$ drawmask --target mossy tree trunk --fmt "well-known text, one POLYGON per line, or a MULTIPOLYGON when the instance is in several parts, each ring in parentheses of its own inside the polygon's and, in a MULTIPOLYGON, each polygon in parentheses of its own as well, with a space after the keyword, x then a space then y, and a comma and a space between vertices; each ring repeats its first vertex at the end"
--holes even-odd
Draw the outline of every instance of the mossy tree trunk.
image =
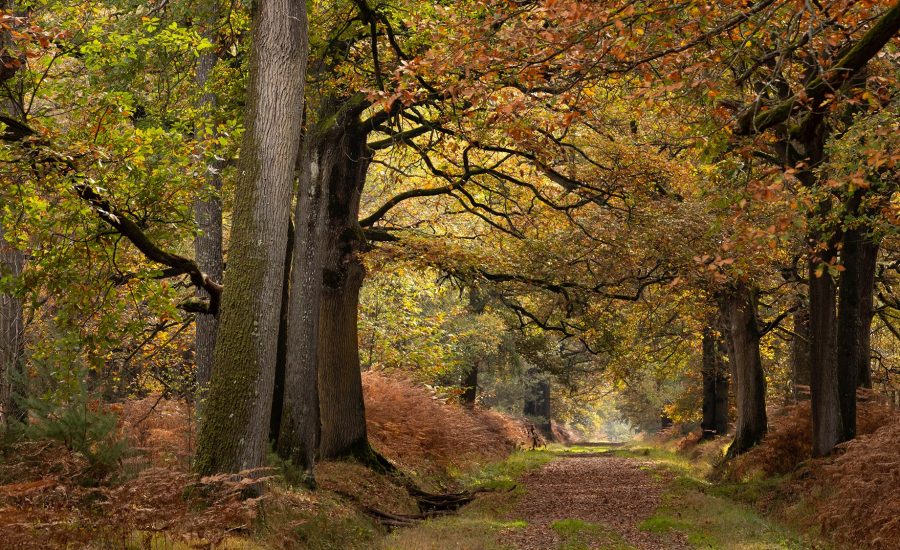
MULTIPOLYGON (((200 269, 217 282, 222 282, 224 272, 221 192, 222 184, 221 172, 223 164, 212 151, 206 151, 206 168, 204 173, 205 187, 201 196, 194 204, 194 214, 198 232, 194 241, 195 259, 200 269)), ((195 322, 195 358, 197 387, 201 395, 208 384, 212 368, 218 323, 216 314, 197 314, 195 322)), ((210 75, 218 60, 217 54, 213 51, 206 51, 198 57, 194 82, 201 94, 198 103, 202 116, 210 116, 216 107, 217 99, 215 94, 206 89, 210 75)), ((213 30, 217 20, 214 1, 203 5, 205 25, 204 36, 211 41, 215 39, 213 30)), ((199 137, 210 130, 205 124, 199 124, 195 130, 199 137)), ((198 298, 210 299, 209 293, 198 288, 198 298)))
POLYGON ((253 15, 252 42, 244 133, 234 206, 232 230, 213 369, 199 434, 195 467, 199 473, 234 472, 263 466, 267 448, 275 370, 288 224, 296 158, 300 144, 307 54, 306 5, 301 0, 257 0, 253 15))
POLYGON ((722 315, 728 330, 726 337, 732 341, 729 347, 737 410, 735 438, 728 450, 728 456, 735 456, 748 450, 758 443, 767 432, 767 419, 765 399, 766 388, 759 347, 760 336, 757 315, 755 290, 746 283, 740 282, 723 293, 721 300, 722 315))

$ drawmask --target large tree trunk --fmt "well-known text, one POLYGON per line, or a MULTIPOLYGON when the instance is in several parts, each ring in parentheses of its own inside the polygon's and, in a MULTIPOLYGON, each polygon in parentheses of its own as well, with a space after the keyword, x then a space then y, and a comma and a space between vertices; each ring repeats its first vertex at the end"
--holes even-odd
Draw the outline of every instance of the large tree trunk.
MULTIPOLYGON (((223 258, 222 205, 220 195, 222 185, 221 172, 224 164, 213 155, 206 160, 205 187, 200 198, 193 204, 198 233, 194 241, 195 259, 200 269, 216 281, 222 282, 223 278, 224 262, 223 258)), ((195 321, 195 360, 198 391, 201 396, 209 382, 213 359, 218 323, 216 316, 208 314, 198 314, 195 321)), ((205 90, 210 74, 218 59, 216 52, 208 51, 198 57, 195 79, 196 86, 203 91, 198 103, 203 116, 208 116, 216 106, 216 95, 205 90)), ((206 18, 210 29, 205 33, 209 39, 212 34, 211 30, 216 20, 213 13, 206 18)), ((209 299, 209 293, 198 288, 198 297, 209 299)), ((196 131, 199 137, 209 130, 199 125, 196 131)))
POLYGON ((306 3, 299 0, 258 0, 254 13, 248 94, 227 272, 220 310, 219 333, 215 349, 215 359, 198 440, 196 468, 201 474, 242 471, 264 465, 267 447, 274 379, 287 233, 295 164, 300 143, 307 53, 306 3))
POLYGON ((337 161, 331 156, 329 142, 318 132, 309 132, 304 141, 300 159, 299 195, 295 213, 296 223, 288 320, 287 353, 285 367, 285 391, 280 431, 277 447, 279 455, 304 471, 309 482, 313 482, 313 470, 320 431, 318 387, 318 363, 320 311, 323 280, 322 269, 322 242, 324 237, 325 197, 337 161))
POLYGON ((810 383, 810 314, 806 296, 798 296, 795 311, 793 315, 793 336, 791 342, 791 354, 792 390, 795 399, 799 397, 802 392, 799 387, 809 387, 810 383))
POLYGON ((354 118, 336 123, 328 132, 328 146, 321 158, 330 171, 326 200, 322 263, 322 281, 318 380, 321 430, 318 453, 322 459, 348 456, 369 457, 362 388, 357 324, 359 296, 365 272, 360 256, 366 242, 358 222, 360 197, 371 157, 366 142, 366 135, 354 118))
POLYGON ((728 328, 731 341, 730 350, 737 409, 736 429, 735 438, 728 450, 728 456, 732 457, 742 453, 756 445, 767 432, 767 418, 765 404, 765 380, 760 356, 759 343, 760 338, 757 318, 755 293, 746 283, 738 283, 735 287, 727 291, 722 298, 722 313, 728 328))
POLYGON ((843 435, 840 440, 849 440, 856 436, 856 390, 858 385, 871 384, 870 363, 871 356, 870 335, 873 313, 873 299, 875 272, 879 246, 861 228, 851 228, 844 232, 841 264, 844 268, 840 278, 837 338, 837 376, 839 387, 843 435))

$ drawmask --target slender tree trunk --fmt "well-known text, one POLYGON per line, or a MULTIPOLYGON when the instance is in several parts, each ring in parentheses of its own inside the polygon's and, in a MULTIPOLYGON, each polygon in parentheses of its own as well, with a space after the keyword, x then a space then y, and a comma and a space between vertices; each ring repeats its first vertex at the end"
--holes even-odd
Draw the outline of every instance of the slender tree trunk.
MULTIPOLYGON (((812 439, 813 453, 816 457, 830 454, 835 445, 841 441, 844 432, 841 412, 836 354, 836 284, 828 269, 819 270, 822 256, 813 254, 809 261, 810 325, 810 386, 813 434, 812 439)), ((833 248, 825 252, 830 257, 833 253, 833 248)))
POLYGON ((461 396, 461 399, 464 405, 471 408, 475 406, 477 396, 479 361, 475 360, 472 364, 463 381, 463 392, 461 396))
MULTIPOLYGON (((24 397, 24 367, 25 351, 23 309, 23 300, 15 288, 0 289, 0 427, 13 419, 23 421, 27 412, 18 405, 18 399, 24 397)), ((7 241, 2 223, 0 223, 0 277, 9 277, 8 281, 18 282, 24 266, 24 255, 7 241)))
POLYGON ((320 430, 318 387, 318 362, 320 313, 323 278, 322 242, 324 237, 325 197, 336 161, 330 157, 327 141, 319 134, 312 132, 305 137, 300 159, 299 195, 295 213, 296 225, 288 321, 287 355, 285 366, 285 392, 280 431, 277 448, 279 455, 304 471, 309 482, 313 482, 313 470, 320 430))
POLYGON ((703 388, 701 429, 703 439, 708 439, 717 435, 716 422, 717 398, 717 374, 716 339, 712 329, 706 327, 703 332, 702 343, 702 362, 701 371, 703 388))
MULTIPOLYGON (((27 411, 19 405, 19 399, 26 397, 25 376, 24 372, 25 354, 23 300, 16 288, 0 289, 0 429, 12 419, 22 421, 27 417, 27 411)), ((0 277, 7 277, 13 287, 19 282, 25 263, 25 255, 11 241, 6 234, 7 229, 0 218, 0 277)), ((0 102, 0 111, 10 117, 24 122, 25 115, 11 96, 5 96, 0 102)), ((0 35, 0 52, 12 41, 11 30, 4 30, 0 35)), ((0 9, 15 12, 16 8, 14 0, 0 0, 0 9)), ((13 78, 17 69, 3 71, 3 81, 13 78)), ((4 63, 10 59, 0 59, 4 63)))
POLYGON ((715 420, 714 424, 717 435, 724 436, 728 433, 729 423, 729 380, 728 367, 725 359, 724 346, 722 339, 717 339, 716 354, 716 391, 715 420))
POLYGON ((288 237, 284 257, 284 270, 282 282, 282 288, 276 357, 276 363, 271 416, 270 421, 269 440, 277 450, 283 413, 283 407, 285 396, 286 365, 288 348, 288 329, 291 287, 290 283, 295 237, 295 230, 293 222, 289 220, 288 227, 288 237))
POLYGON ((798 296, 795 311, 793 315, 793 337, 791 343, 792 390, 795 399, 802 393, 798 390, 798 386, 808 387, 810 383, 810 314, 806 296, 798 296))
POLYGON ((860 279, 862 283, 859 288, 861 311, 860 321, 857 326, 860 345, 857 360, 858 368, 857 387, 872 388, 872 352, 871 345, 872 323, 875 312, 874 304, 875 280, 878 262, 879 244, 872 240, 871 236, 866 236, 861 243, 860 265, 864 267, 860 273, 860 279))
MULTIPOLYGON (((479 368, 481 361, 479 357, 473 357, 470 369, 466 373, 462 382, 463 392, 461 396, 461 400, 464 405, 468 407, 474 407, 477 397, 479 368)), ((472 314, 479 315, 483 313, 487 304, 485 297, 476 286, 472 286, 469 290, 468 311, 472 314)))
POLYGON ((537 370, 535 369, 529 371, 527 376, 525 400, 523 408, 524 415, 532 419, 545 437, 550 441, 552 438, 552 429, 551 420, 552 414, 550 396, 551 389, 549 380, 537 370))
MULTIPOLYGON (((214 158, 206 160, 205 185, 202 197, 195 202, 194 210, 198 233, 194 240, 195 258, 200 269, 216 281, 222 281, 224 266, 223 254, 222 207, 220 195, 222 183, 221 175, 222 163, 214 158)), ((209 382, 212 365, 218 325, 216 315, 198 314, 195 323, 195 357, 197 386, 201 396, 209 382)), ((210 74, 218 59, 214 52, 205 52, 198 58, 195 79, 196 86, 202 90, 206 87, 210 74)), ((199 101, 200 111, 212 111, 216 105, 216 95, 204 90, 199 101)), ((203 290, 198 290, 198 297, 208 299, 209 295, 203 290)), ((197 128, 198 137, 207 130, 201 126, 197 128)), ((207 18, 214 23, 215 17, 207 18)))
POLYGON ((873 311, 873 295, 878 246, 866 233, 864 229, 854 228, 845 230, 841 255, 843 270, 840 279, 837 337, 837 376, 839 387, 842 424, 842 441, 854 438, 856 434, 856 392, 862 372, 863 381, 871 384, 870 365, 870 334, 873 311))
POLYGON ((704 439, 726 435, 728 430, 728 399, 729 379, 724 354, 724 344, 716 335, 713 327, 708 327, 703 330, 702 349, 702 366, 701 370, 703 385, 702 418, 701 426, 704 439))
POLYGON ((338 121, 328 132, 328 147, 323 159, 330 173, 327 187, 322 262, 322 283, 318 376, 321 431, 319 445, 320 458, 355 456, 368 459, 371 452, 367 440, 360 364, 357 319, 360 289, 366 272, 359 256, 365 246, 365 240, 358 222, 360 198, 370 160, 365 133, 355 120, 338 121))
POLYGON ((742 453, 756 445, 767 432, 767 418, 765 404, 765 380, 759 350, 759 334, 754 291, 744 283, 739 283, 733 288, 726 292, 722 300, 723 315, 728 326, 731 342, 731 359, 737 409, 736 431, 734 440, 728 450, 728 456, 732 457, 742 453))
POLYGON ((239 471, 258 467, 265 463, 272 401, 288 225, 295 164, 300 144, 307 54, 306 4, 299 0, 258 0, 254 10, 248 95, 229 254, 229 265, 222 299, 214 365, 198 441, 196 468, 201 474, 239 471))

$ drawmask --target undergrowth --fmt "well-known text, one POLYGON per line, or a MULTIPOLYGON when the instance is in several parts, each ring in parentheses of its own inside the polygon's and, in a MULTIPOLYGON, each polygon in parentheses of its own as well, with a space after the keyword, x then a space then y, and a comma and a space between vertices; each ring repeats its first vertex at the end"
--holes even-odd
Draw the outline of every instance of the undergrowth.
POLYGON ((519 451, 510 455, 504 460, 485 465, 480 470, 461 473, 457 479, 462 486, 470 490, 487 490, 472 503, 462 509, 455 515, 432 518, 414 527, 393 532, 383 540, 380 547, 384 550, 509 550, 501 541, 503 531, 523 529, 528 525, 524 521, 503 519, 509 517, 517 499, 522 495, 523 489, 517 482, 525 473, 539 468, 555 458, 554 452, 547 450, 533 451, 519 451))

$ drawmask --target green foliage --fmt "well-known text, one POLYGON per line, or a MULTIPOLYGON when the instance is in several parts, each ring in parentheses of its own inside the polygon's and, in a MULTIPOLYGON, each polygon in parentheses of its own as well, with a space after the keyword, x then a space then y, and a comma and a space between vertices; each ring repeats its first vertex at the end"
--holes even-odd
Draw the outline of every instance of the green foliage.
POLYGON ((119 417, 106 409, 98 394, 89 391, 85 378, 86 370, 82 369, 75 375, 69 371, 49 371, 45 368, 39 368, 37 377, 31 381, 33 386, 43 385, 46 389, 40 397, 27 397, 20 400, 30 416, 28 422, 13 427, 13 432, 22 437, 35 440, 49 439, 63 443, 67 449, 84 457, 90 469, 82 474, 83 482, 90 484, 99 483, 115 470, 126 453, 128 447, 118 431, 119 417))

